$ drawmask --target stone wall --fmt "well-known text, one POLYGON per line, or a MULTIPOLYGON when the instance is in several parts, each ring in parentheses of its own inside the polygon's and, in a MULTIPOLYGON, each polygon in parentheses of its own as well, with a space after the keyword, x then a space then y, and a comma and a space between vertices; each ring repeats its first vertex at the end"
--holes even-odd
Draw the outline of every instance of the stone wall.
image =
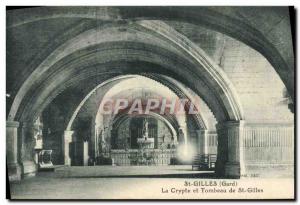
POLYGON ((278 122, 280 123, 293 122, 293 115, 288 108, 287 97, 285 94, 285 86, 273 68, 263 56, 251 48, 233 39, 227 37, 225 42, 222 61, 222 67, 230 79, 237 91, 244 111, 246 122, 256 122, 260 123, 269 122, 278 122))
POLYGON ((245 155, 245 160, 246 164, 281 164, 285 165, 294 163, 294 125, 277 125, 272 124, 270 125, 254 125, 245 127, 243 132, 243 136, 244 140, 242 145, 244 150, 245 155))
MULTIPOLYGON (((242 145, 244 152, 244 159, 245 163, 249 165, 254 164, 294 164, 294 128, 293 124, 280 125, 276 124, 248 124, 243 128, 242 141, 242 145)), ((211 132, 206 135, 208 135, 208 139, 207 143, 208 147, 208 154, 217 154, 217 133, 211 132)))

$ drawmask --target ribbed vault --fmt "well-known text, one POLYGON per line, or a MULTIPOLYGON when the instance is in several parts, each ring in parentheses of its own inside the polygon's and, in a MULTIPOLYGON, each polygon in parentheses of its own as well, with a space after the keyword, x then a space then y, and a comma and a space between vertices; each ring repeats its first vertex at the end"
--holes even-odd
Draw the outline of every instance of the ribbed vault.
MULTIPOLYGON (((289 27, 289 16, 287 8, 279 7, 276 9, 267 7, 257 8, 254 9, 250 7, 245 8, 241 7, 195 7, 191 8, 181 7, 91 7, 72 7, 72 10, 68 7, 43 7, 27 9, 22 11, 8 11, 7 26, 10 29, 26 24, 48 19, 67 18, 90 19, 89 23, 81 22, 81 27, 65 33, 72 36, 73 31, 76 33, 100 24, 99 22, 124 22, 124 20, 132 21, 141 20, 171 20, 187 22, 218 31, 241 41, 255 49, 267 58, 279 75, 285 84, 290 94, 294 100, 294 58, 291 39, 291 31, 285 29, 289 27), (271 36, 268 31, 278 28, 271 36), (268 18, 268 24, 264 23, 264 18, 268 18), (252 15, 255 14, 259 13, 261 15, 252 15)), ((56 42, 63 42, 58 40, 56 42)))
POLYGON ((32 118, 36 118, 52 99, 73 83, 77 83, 82 80, 86 80, 90 77, 109 75, 108 79, 112 77, 128 74, 139 74, 143 73, 160 74, 165 74, 181 82, 188 87, 194 90, 208 104, 219 121, 243 119, 243 115, 239 102, 232 85, 222 70, 206 56, 204 52, 183 36, 170 28, 155 32, 155 28, 159 25, 155 22, 143 22, 139 24, 131 24, 123 26, 111 27, 100 29, 93 29, 83 33, 62 45, 63 49, 57 49, 35 70, 22 86, 14 101, 8 118, 12 120, 15 119, 22 121, 32 118), (149 32, 150 27, 154 29, 149 32))

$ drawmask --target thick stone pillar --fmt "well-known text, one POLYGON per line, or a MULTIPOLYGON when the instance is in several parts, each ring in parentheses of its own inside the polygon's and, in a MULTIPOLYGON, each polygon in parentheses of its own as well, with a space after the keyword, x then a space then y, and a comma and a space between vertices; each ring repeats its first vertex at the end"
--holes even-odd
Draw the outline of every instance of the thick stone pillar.
POLYGON ((198 154, 208 154, 208 131, 206 130, 197 130, 198 140, 198 154))
POLYGON ((72 136, 73 138, 74 131, 68 130, 67 129, 64 133, 64 140, 63 144, 64 148, 63 146, 64 154, 64 164, 70 166, 71 166, 70 149, 70 144, 72 141, 72 136))
POLYGON ((218 140, 218 153, 216 167, 216 172, 217 176, 221 177, 230 178, 240 178, 241 174, 243 174, 245 169, 244 168, 244 163, 243 148, 242 144, 243 140, 243 129, 244 121, 230 121, 226 122, 217 124, 218 140))
POLYGON ((37 165, 35 162, 35 154, 36 154, 34 149, 35 145, 35 139, 34 137, 38 131, 38 127, 37 129, 33 124, 24 122, 21 124, 22 126, 21 134, 22 138, 21 158, 22 164, 22 177, 24 177, 35 176, 35 175, 37 171, 37 165))
POLYGON ((9 179, 9 181, 16 181, 21 179, 21 168, 19 164, 18 163, 18 131, 19 123, 15 121, 7 121, 6 124, 6 152, 7 168, 9 179))

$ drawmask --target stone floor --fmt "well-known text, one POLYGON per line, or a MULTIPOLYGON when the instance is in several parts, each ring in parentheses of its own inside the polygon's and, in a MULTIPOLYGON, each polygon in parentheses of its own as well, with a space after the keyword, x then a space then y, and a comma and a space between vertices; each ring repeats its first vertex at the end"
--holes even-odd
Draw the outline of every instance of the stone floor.
MULTIPOLYGON (((192 171, 190 166, 154 166, 150 167, 144 166, 119 167, 103 166, 98 167, 58 167, 55 172, 41 172, 35 177, 25 179, 20 182, 12 183, 10 186, 11 199, 16 199, 149 199, 153 198, 158 199, 169 199, 178 198, 183 199, 206 198, 229 198, 234 196, 222 195, 215 195, 216 193, 201 194, 189 193, 170 193, 172 188, 180 189, 193 188, 195 187, 186 187, 184 183, 189 182, 198 184, 199 181, 206 183, 214 182, 221 183, 221 179, 214 179, 213 173, 209 172, 192 171), (168 189, 169 193, 162 192, 168 189)), ((256 180, 260 187, 284 187, 290 191, 286 193, 281 190, 274 196, 280 197, 284 194, 290 193, 293 188, 293 179, 291 178, 277 180, 269 179, 253 179, 229 180, 229 182, 238 181, 239 186, 247 186, 250 181, 252 185, 256 180)), ((240 194, 234 197, 242 198, 262 197, 254 194, 248 196, 240 194)), ((275 194, 274 190, 271 190, 269 194, 275 194)), ((268 193, 267 189, 264 193, 268 193)))
POLYGON ((192 170, 191 165, 171 165, 167 166, 99 166, 83 167, 85 166, 60 167, 56 168, 54 176, 63 177, 72 177, 97 178, 102 177, 109 178, 132 177, 136 178, 141 177, 147 177, 164 178, 168 177, 177 178, 192 178, 199 177, 203 178, 204 177, 208 177, 212 178, 214 176, 213 171, 202 171, 192 170))

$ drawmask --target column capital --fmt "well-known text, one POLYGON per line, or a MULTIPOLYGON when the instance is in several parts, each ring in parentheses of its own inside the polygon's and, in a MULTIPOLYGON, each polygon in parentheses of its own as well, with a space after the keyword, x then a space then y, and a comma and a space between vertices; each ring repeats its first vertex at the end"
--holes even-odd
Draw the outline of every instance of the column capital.
POLYGON ((241 120, 237 121, 226 121, 217 123, 216 128, 217 126, 217 129, 232 128, 239 127, 243 127, 245 123, 245 121, 244 120, 241 120))
POLYGON ((18 128, 20 124, 19 122, 15 121, 6 121, 6 127, 11 127, 18 128))
POLYGON ((72 130, 65 130, 64 132, 65 136, 66 134, 69 135, 73 134, 75 132, 72 130))
POLYGON ((20 125, 21 128, 32 128, 33 129, 34 128, 34 124, 30 122, 21 122, 20 125))
POLYGON ((74 131, 70 130, 65 130, 64 133, 64 140, 67 141, 65 140, 69 141, 72 141, 72 137, 74 133, 74 131))
POLYGON ((195 131, 198 133, 201 134, 207 134, 209 131, 206 129, 199 129, 195 131))
POLYGON ((179 131, 181 129, 182 130, 186 129, 187 126, 185 125, 180 125, 178 128, 179 131))

